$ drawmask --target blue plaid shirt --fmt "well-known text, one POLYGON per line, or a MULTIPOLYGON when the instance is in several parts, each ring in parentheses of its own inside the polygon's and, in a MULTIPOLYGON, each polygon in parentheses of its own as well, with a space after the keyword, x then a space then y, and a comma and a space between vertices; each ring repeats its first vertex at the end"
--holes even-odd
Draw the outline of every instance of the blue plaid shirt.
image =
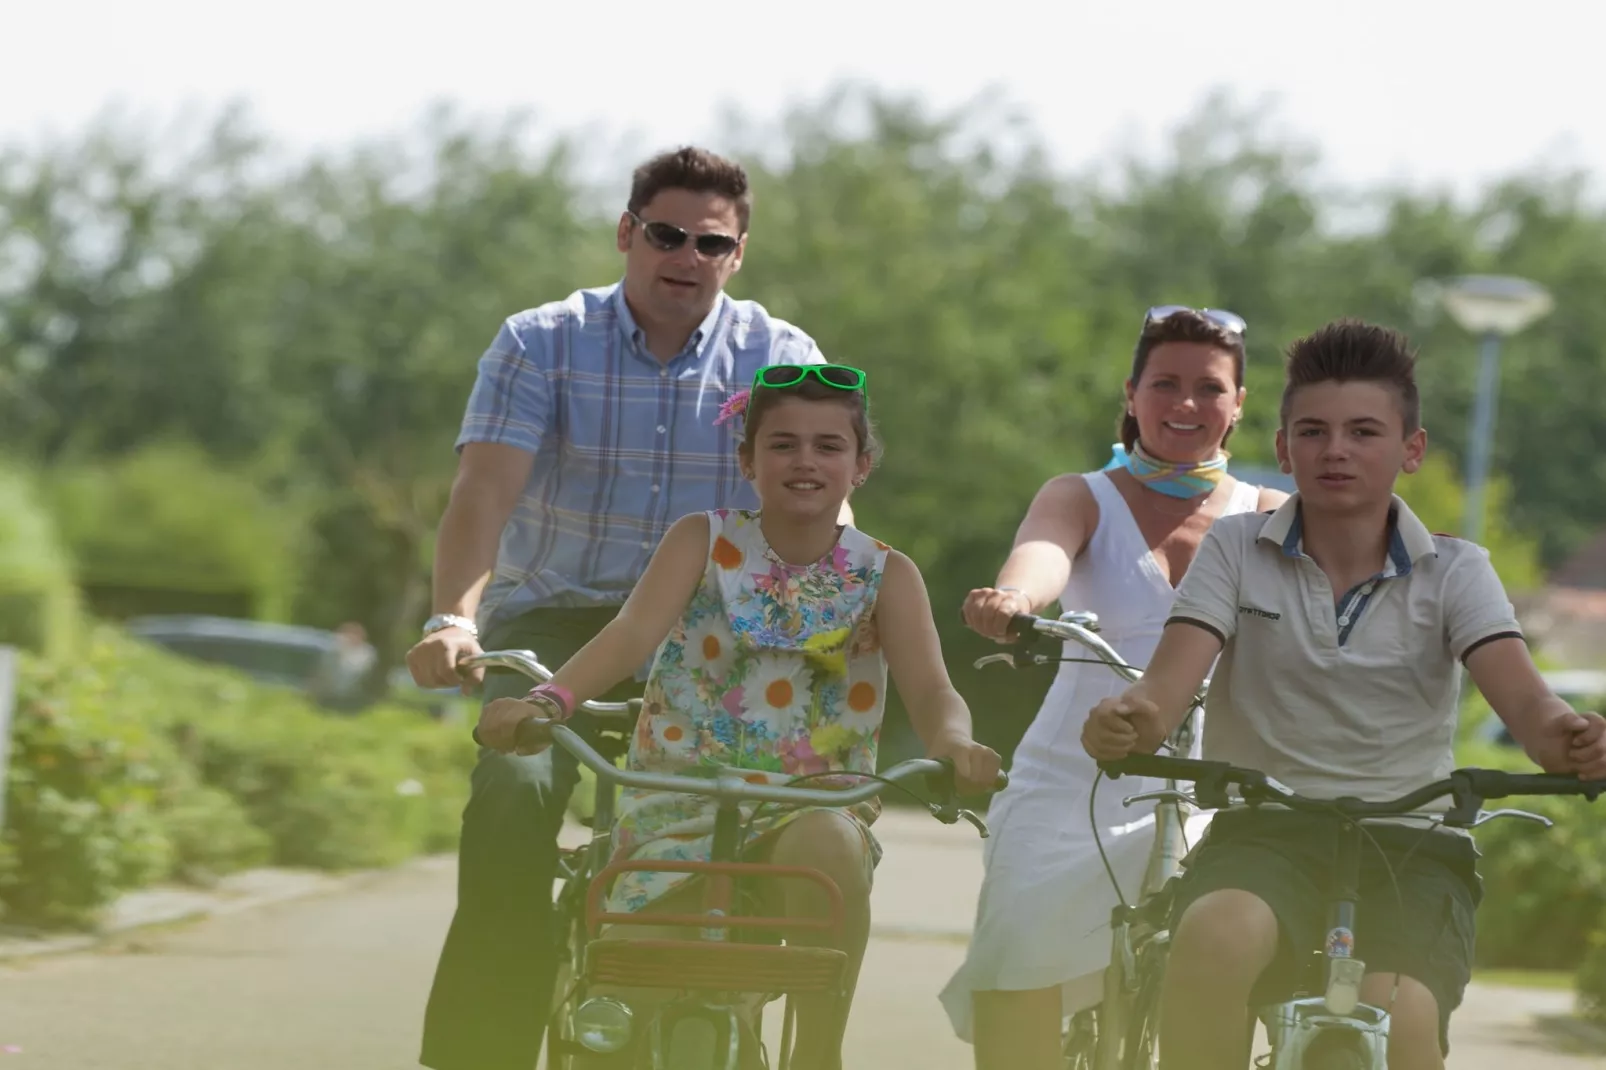
POLYGON ((722 296, 680 353, 665 364, 652 356, 624 301, 622 284, 575 292, 570 298, 512 315, 482 357, 456 446, 483 441, 515 446, 536 455, 532 477, 502 534, 495 571, 477 613, 481 631, 535 608, 622 605, 669 525, 684 515, 716 508, 755 508, 757 497, 738 469, 738 425, 712 423, 729 395, 749 386, 757 368, 768 363, 820 364, 825 361, 813 339, 754 303, 722 296))

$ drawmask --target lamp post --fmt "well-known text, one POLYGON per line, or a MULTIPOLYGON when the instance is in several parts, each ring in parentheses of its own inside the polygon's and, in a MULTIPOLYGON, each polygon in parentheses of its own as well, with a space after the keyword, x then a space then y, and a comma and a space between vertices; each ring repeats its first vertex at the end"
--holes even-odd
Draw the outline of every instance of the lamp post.
POLYGON ((1473 416, 1469 428, 1465 482, 1465 512, 1462 537, 1475 542, 1481 538, 1485 494, 1498 391, 1498 362, 1501 339, 1516 334, 1553 309, 1553 299, 1543 287, 1527 279, 1499 276, 1465 276, 1441 282, 1427 281, 1421 296, 1443 307, 1462 328, 1481 337, 1478 379, 1473 416))
POLYGON ((11 728, 11 722, 15 699, 17 664, 15 648, 0 643, 0 833, 5 829, 5 811, 11 728))

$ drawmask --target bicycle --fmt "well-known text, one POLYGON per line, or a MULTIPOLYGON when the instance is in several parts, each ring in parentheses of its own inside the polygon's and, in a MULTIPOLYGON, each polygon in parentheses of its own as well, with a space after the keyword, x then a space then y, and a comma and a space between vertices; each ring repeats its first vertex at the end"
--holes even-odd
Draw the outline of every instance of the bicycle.
MULTIPOLYGON (((594 830, 587 844, 559 851, 556 878, 560 887, 554 898, 553 932, 557 940, 558 969, 554 991, 559 997, 573 987, 573 964, 584 959, 586 933, 583 925, 585 881, 576 881, 579 875, 597 872, 607 864, 616 799, 611 784, 597 780, 592 815, 580 818, 581 824, 594 830)), ((589 718, 598 756, 611 765, 628 752, 630 737, 643 702, 639 698, 621 702, 585 702, 576 713, 572 723, 583 724, 589 718)), ((464 660, 464 666, 515 670, 541 683, 550 680, 552 674, 529 649, 484 652, 464 660)), ((556 1037, 553 1032, 561 1026, 572 1029, 572 1022, 549 1018, 545 1044, 548 1070, 567 1070, 569 1064, 554 1052, 573 1042, 572 1036, 556 1037)))
POLYGON ((1569 775, 1512 773, 1476 768, 1457 768, 1446 778, 1390 801, 1368 802, 1353 798, 1315 799, 1300 795, 1260 771, 1215 761, 1146 755, 1099 763, 1101 771, 1112 778, 1130 774, 1194 783, 1194 792, 1166 791, 1176 802, 1218 811, 1237 806, 1264 806, 1336 816, 1341 819, 1326 936, 1312 952, 1310 972, 1320 983, 1302 982, 1288 1000, 1255 1008, 1254 1015, 1265 1028, 1271 1051, 1258 1064, 1270 1070, 1386 1070, 1390 1011, 1359 1001, 1365 962, 1353 956, 1363 831, 1361 821, 1388 818, 1417 818, 1450 828, 1472 828, 1502 817, 1520 818, 1551 827, 1549 819, 1520 810, 1483 811, 1485 801, 1515 796, 1580 795, 1592 802, 1606 789, 1606 781, 1584 781, 1569 775), (1453 804, 1442 814, 1423 813, 1422 808, 1448 796, 1453 804))
MULTIPOLYGON (((549 1015, 545 1056, 548 1070, 581 1070, 592 1057, 612 1057, 633 1070, 734 1070, 753 1065, 770 1066, 760 1017, 747 1021, 740 997, 785 998, 777 1070, 789 1066, 795 1028, 794 997, 807 993, 832 993, 842 999, 847 954, 837 949, 734 939, 735 932, 786 935, 810 930, 840 932, 845 917, 841 891, 825 873, 807 868, 741 861, 742 803, 846 807, 877 797, 886 787, 896 787, 925 804, 932 816, 948 825, 967 820, 985 838, 989 832, 981 816, 958 806, 951 762, 916 758, 898 763, 881 774, 831 773, 872 781, 850 789, 804 788, 748 782, 742 769, 721 769, 704 778, 619 769, 607 752, 592 747, 570 727, 531 716, 518 726, 521 745, 535 728, 548 728, 554 745, 563 747, 596 776, 596 800, 589 843, 562 854, 554 926, 560 937, 558 981, 549 1015), (609 861, 618 786, 701 795, 718 800, 711 860, 707 862, 609 861), (692 873, 704 877, 700 914, 614 913, 601 909, 606 892, 615 876, 633 870, 692 873), (765 878, 806 879, 824 888, 832 908, 826 918, 772 917, 740 913, 740 881, 765 878), (666 989, 677 994, 638 1025, 635 1011, 618 997, 587 993, 597 984, 666 989), (597 940, 606 925, 642 925, 695 929, 697 939, 597 940), (922 799, 903 784, 921 778, 940 803, 922 799)), ((530 651, 494 651, 473 657, 466 663, 514 668, 540 682, 552 676, 530 651)), ((583 704, 583 709, 615 721, 636 715, 640 702, 583 704)), ((995 791, 1007 786, 1007 775, 1000 773, 995 791)))
MULTIPOLYGON (((1120 902, 1111 910, 1111 962, 1104 972, 1100 1004, 1071 1015, 1062 1028, 1062 1057, 1065 1070, 1122 1070, 1157 1067, 1158 1052, 1156 1025, 1169 933, 1172 881, 1181 873, 1181 862, 1188 849, 1185 833, 1187 819, 1177 801, 1158 792, 1135 797, 1127 802, 1154 799, 1155 834, 1135 903, 1128 903, 1106 860, 1106 868, 1120 902)), ((1019 614, 1012 619, 1011 631, 1018 636, 1079 643, 1126 680, 1136 682, 1143 672, 1127 662, 1100 636, 1097 613, 1072 610, 1055 619, 1019 614)), ((992 663, 1042 665, 1068 660, 1061 651, 1039 653, 1027 642, 1010 652, 986 655, 973 663, 977 670, 992 663)), ((1195 695, 1187 716, 1165 745, 1176 754, 1189 753, 1197 730, 1197 714, 1204 701, 1208 680, 1195 695)), ((1178 782, 1167 779, 1165 791, 1176 792, 1178 782)))

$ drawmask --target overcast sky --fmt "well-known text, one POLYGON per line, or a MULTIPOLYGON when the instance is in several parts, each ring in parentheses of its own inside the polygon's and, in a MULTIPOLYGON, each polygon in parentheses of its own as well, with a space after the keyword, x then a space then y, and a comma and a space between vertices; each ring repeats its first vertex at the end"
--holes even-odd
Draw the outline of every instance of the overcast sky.
POLYGON ((1152 145, 1213 86, 1233 86, 1246 101, 1274 93, 1281 125, 1321 147, 1329 176, 1351 183, 1397 178, 1472 188, 1486 179, 1540 162, 1581 164, 1606 176, 1606 76, 1597 38, 1580 24, 1589 5, 1543 0, 1497 7, 1477 0, 1350 0, 1342 5, 1243 0, 1082 3, 1012 0, 955 6, 951 19, 931 16, 935 4, 887 0, 764 0, 698 5, 460 0, 421 6, 365 0, 282 0, 246 6, 187 0, 17 0, 4 15, 5 60, 0 63, 0 141, 73 130, 114 99, 155 118, 244 98, 266 126, 292 146, 333 143, 408 126, 433 99, 450 98, 482 114, 528 106, 546 123, 586 130, 595 144, 648 150, 710 136, 726 103, 765 118, 845 77, 856 77, 952 106, 993 85, 1024 111, 1065 166, 1093 163, 1124 138, 1152 145))

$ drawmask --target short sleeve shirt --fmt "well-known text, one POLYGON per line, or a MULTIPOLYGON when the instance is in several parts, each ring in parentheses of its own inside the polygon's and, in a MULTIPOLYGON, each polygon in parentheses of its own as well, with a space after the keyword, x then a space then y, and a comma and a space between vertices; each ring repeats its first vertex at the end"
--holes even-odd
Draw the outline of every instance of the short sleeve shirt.
POLYGON ((566 299, 509 316, 480 362, 456 446, 477 442, 506 444, 535 454, 532 476, 501 536, 495 569, 479 608, 481 630, 539 608, 617 606, 625 600, 670 524, 684 515, 713 509, 757 507, 756 493, 741 476, 737 453, 741 424, 717 422, 721 408, 765 364, 818 364, 825 360, 812 337, 753 302, 723 295, 677 356, 662 362, 646 350, 644 334, 630 313, 621 284, 577 292, 566 299))
POLYGON ((1296 791, 1316 797, 1352 796, 1374 801, 1397 797, 1447 775, 1454 767, 1453 746, 1460 678, 1459 663, 1481 643, 1522 634, 1513 607, 1482 546, 1430 532, 1397 496, 1392 504, 1389 551, 1383 570, 1338 598, 1323 570, 1302 549, 1302 510, 1297 493, 1274 512, 1223 517, 1213 524, 1180 586, 1170 619, 1204 627, 1225 641, 1207 694, 1203 756, 1261 770, 1296 791))

